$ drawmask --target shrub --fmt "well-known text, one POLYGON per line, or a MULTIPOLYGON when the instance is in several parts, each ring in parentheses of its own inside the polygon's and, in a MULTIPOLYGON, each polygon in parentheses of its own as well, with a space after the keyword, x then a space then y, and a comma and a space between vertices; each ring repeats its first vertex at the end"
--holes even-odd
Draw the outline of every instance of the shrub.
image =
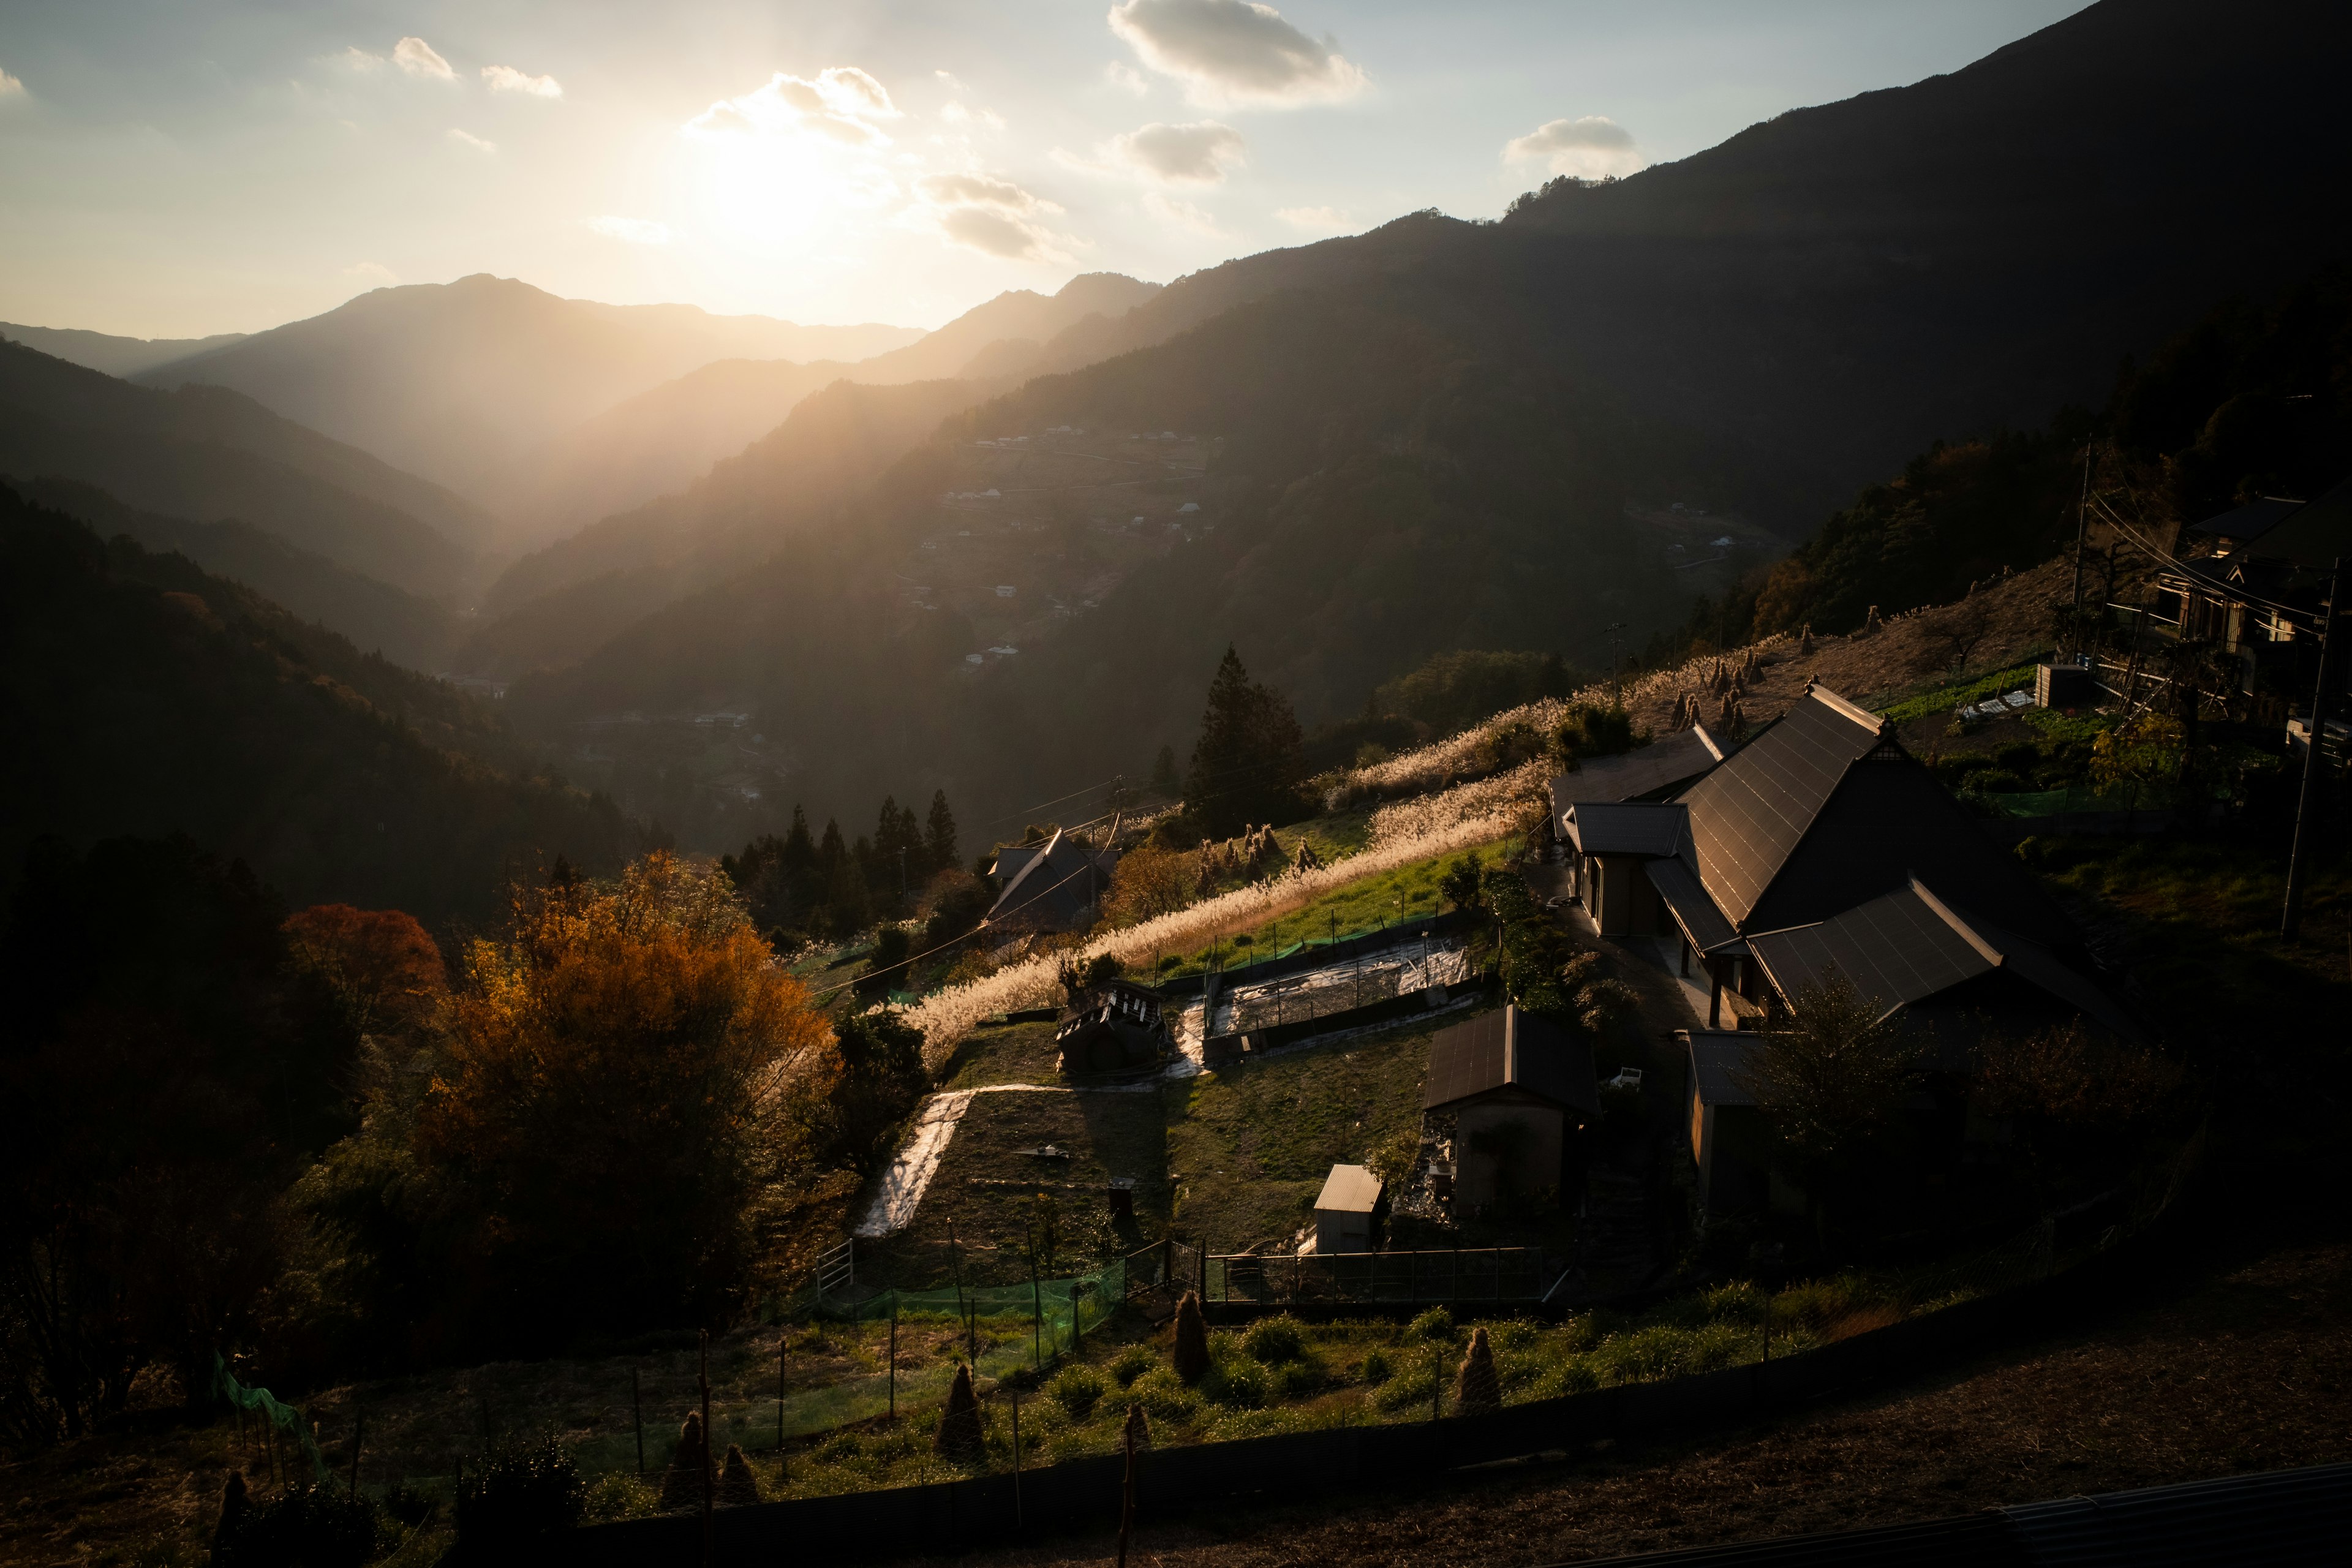
MULTIPOLYGON (((648 1516, 657 1511, 657 1495, 654 1488, 641 1478, 616 1471, 606 1473, 586 1487, 583 1502, 583 1517, 591 1521, 604 1522, 648 1516)), ((392 1498, 385 1498, 385 1511, 392 1512, 392 1498)))
POLYGON ((1572 1356, 1556 1365, 1539 1380, 1538 1386, 1538 1397, 1559 1397, 1595 1391, 1600 1385, 1599 1377, 1582 1356, 1572 1356))
POLYGON ((1200 1391, 1214 1403, 1236 1409, 1255 1410, 1263 1407, 1267 1400, 1271 1382, 1263 1367, 1251 1360, 1238 1359, 1217 1366, 1199 1384, 1200 1391))
POLYGON ((1388 1352, 1381 1348, 1375 1347, 1366 1352, 1360 1366, 1360 1376, 1367 1385, 1376 1388, 1387 1383, 1395 1373, 1388 1352))
POLYGON ((236 1511, 225 1524, 213 1561, 223 1568, 359 1568, 375 1553, 379 1543, 375 1512, 368 1502, 349 1499, 335 1488, 313 1486, 292 1490, 268 1501, 236 1511))
POLYGON ((1198 1400, 1171 1367, 1160 1367, 1148 1373, 1137 1380, 1129 1392, 1149 1415, 1160 1420, 1181 1421, 1189 1419, 1198 1409, 1198 1400))
POLYGON ((845 1430, 830 1438, 817 1449, 817 1457, 820 1461, 829 1464, 835 1464, 858 1458, 863 1451, 857 1434, 845 1430))
POLYGON ((1541 1325, 1532 1320, 1514 1319, 1490 1327, 1492 1342, 1496 1352, 1514 1352, 1525 1350, 1535 1343, 1541 1331, 1541 1325))
POLYGON ((1243 1346, 1252 1359, 1269 1365, 1296 1360, 1305 1353, 1305 1336, 1303 1326, 1293 1317, 1284 1314, 1261 1320, 1252 1325, 1244 1335, 1243 1346))
POLYGON ((1452 1342, 1455 1336, 1455 1325, 1450 1310, 1441 1306, 1430 1308, 1413 1319, 1406 1330, 1407 1342, 1452 1342))
POLYGON ((1419 1364, 1400 1371, 1376 1391, 1372 1400, 1378 1409, 1391 1414, 1409 1409, 1427 1409, 1437 1386, 1437 1373, 1432 1365, 1419 1364))
POLYGON ((1108 1384, 1100 1372, 1092 1366, 1079 1363, 1066 1367, 1048 1384, 1048 1392, 1057 1404, 1074 1418, 1082 1421, 1087 1419, 1108 1390, 1108 1384))
POLYGON ((576 1527, 585 1507, 586 1489, 571 1453, 550 1434, 532 1445, 496 1448, 481 1470, 461 1478, 455 1510, 458 1536, 470 1546, 525 1542, 544 1534, 576 1527))
POLYGON ((1129 1386, 1139 1378, 1160 1365, 1159 1360, 1148 1346, 1139 1343, 1127 1345, 1109 1363, 1110 1377, 1122 1388, 1129 1386))
POLYGON ((1276 1382, 1286 1398, 1303 1399, 1320 1390, 1326 1380, 1324 1367, 1312 1356, 1302 1356, 1281 1363, 1275 1371, 1276 1382))

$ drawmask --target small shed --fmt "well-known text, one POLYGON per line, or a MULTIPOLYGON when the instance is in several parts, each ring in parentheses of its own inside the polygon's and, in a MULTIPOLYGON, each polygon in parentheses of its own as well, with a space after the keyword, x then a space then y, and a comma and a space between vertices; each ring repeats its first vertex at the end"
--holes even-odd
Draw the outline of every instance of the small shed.
POLYGON ((1602 935, 1662 934, 1670 929, 1669 919, 1645 870, 1651 862, 1676 856, 1687 831, 1687 808, 1676 803, 1633 803, 1582 800, 1569 803, 1561 818, 1563 833, 1573 851, 1571 865, 1576 888, 1597 929, 1602 935))
POLYGON ((1314 1250, 1318 1254, 1371 1251, 1373 1218, 1383 1188, 1381 1180, 1360 1164, 1334 1164, 1314 1205, 1315 1237, 1314 1250))
POLYGON ((1742 1081, 1750 1054, 1762 1043, 1757 1034, 1717 1030, 1676 1031, 1686 1058, 1685 1105, 1691 1152, 1697 1173, 1697 1202, 1710 1215, 1762 1210, 1769 1198, 1769 1131, 1755 1097, 1742 1081))
POLYGON ((1451 1117, 1454 1200, 1475 1210, 1514 1187, 1522 1191, 1557 1186, 1560 1183, 1569 1132, 1598 1120, 1599 1103, 1590 1046, 1512 1005, 1441 1031, 1433 1039, 1424 1096, 1424 1119, 1451 1117))
POLYGON ((1055 1033, 1064 1074, 1118 1071, 1154 1065, 1173 1049, 1160 994, 1150 987, 1116 978, 1087 994, 1061 1022, 1055 1033))

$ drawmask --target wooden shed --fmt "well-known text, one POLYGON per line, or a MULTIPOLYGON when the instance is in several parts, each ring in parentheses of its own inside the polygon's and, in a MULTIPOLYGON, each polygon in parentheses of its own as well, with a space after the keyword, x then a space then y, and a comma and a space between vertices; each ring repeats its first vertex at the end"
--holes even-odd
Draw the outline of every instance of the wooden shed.
POLYGON ((1380 1179, 1360 1164, 1334 1164, 1314 1205, 1314 1252, 1320 1254, 1371 1251, 1374 1217, 1383 1186, 1380 1179))
POLYGON ((1515 1187, 1521 1191, 1557 1187, 1561 1181, 1569 1133, 1599 1119, 1599 1102, 1590 1046, 1513 1005, 1441 1031, 1432 1042, 1430 1068, 1424 1091, 1424 1119, 1450 1119, 1454 1201, 1475 1211, 1515 1187))
POLYGON ((1763 1209, 1769 1198, 1770 1134, 1756 1099, 1741 1080, 1749 1054, 1762 1043, 1756 1034, 1717 1030, 1676 1031, 1686 1062, 1685 1103, 1690 1150, 1697 1173, 1696 1199, 1701 1209, 1711 1215, 1763 1209))

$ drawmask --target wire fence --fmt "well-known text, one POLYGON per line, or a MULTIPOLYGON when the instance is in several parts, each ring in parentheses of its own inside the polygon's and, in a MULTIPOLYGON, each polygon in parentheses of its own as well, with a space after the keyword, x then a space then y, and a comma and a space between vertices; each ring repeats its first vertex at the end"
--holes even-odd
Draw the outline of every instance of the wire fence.
POLYGON ((296 1454, 310 1468, 311 1479, 322 1484, 329 1479, 329 1470, 311 1428, 296 1407, 278 1400, 268 1390, 247 1387, 230 1373, 223 1357, 215 1352, 213 1393, 236 1414, 240 1444, 255 1460, 263 1460, 289 1485, 296 1454))

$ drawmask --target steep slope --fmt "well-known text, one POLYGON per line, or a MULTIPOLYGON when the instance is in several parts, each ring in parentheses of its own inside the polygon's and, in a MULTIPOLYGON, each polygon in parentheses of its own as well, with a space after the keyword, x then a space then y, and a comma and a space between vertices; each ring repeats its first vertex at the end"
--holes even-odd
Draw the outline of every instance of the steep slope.
POLYGON ((510 871, 562 852, 582 866, 611 868, 641 840, 614 806, 545 779, 520 780, 454 747, 496 749, 499 728, 446 687, 402 671, 176 557, 152 555, 126 539, 107 544, 80 524, 0 489, 0 721, 13 740, 0 762, 0 881, 14 881, 33 837, 54 833, 76 847, 110 836, 182 834, 247 862, 299 904, 328 900, 404 908, 429 920, 489 917, 510 871))
POLYGON ((709 363, 598 414, 518 460, 517 471, 499 493, 500 505, 527 538, 556 537, 677 490, 782 424, 804 397, 851 372, 840 362, 727 359, 709 363))
POLYGON ((878 384, 936 379, 1008 376, 1028 370, 1046 342, 1097 317, 1105 323, 1119 320, 1158 297, 1161 287, 1116 273, 1079 275, 1050 297, 1025 290, 1006 291, 907 347, 877 356, 857 366, 856 379, 878 384), (975 371, 972 362, 988 353, 988 364, 975 371))
POLYGON ((474 547, 494 524, 487 515, 452 493, 278 416, 226 388, 187 387, 173 393, 136 385, 12 344, 0 344, 0 477, 62 479, 92 485, 141 510, 200 521, 236 518, 316 553, 411 592, 440 595, 458 593, 471 568, 474 547))
POLYGON ((716 318, 690 307, 616 307, 564 300, 518 281, 482 274, 443 284, 375 289, 326 313, 150 371, 142 379, 160 386, 196 383, 234 387, 277 411, 488 502, 505 495, 520 457, 614 405, 713 360, 815 350, 825 356, 903 338, 902 329, 806 329, 761 318, 716 318))
POLYGON ((444 670, 457 637, 458 618, 440 603, 392 586, 240 521, 193 521, 139 510, 87 484, 52 479, 16 481, 25 499, 71 516, 105 538, 127 536, 152 552, 182 554, 208 573, 247 586, 302 619, 318 623, 353 644, 413 670, 444 670))
POLYGON ((81 329, 56 329, 0 322, 0 338, 20 342, 39 352, 110 375, 127 377, 189 355, 224 347, 241 340, 246 333, 222 333, 197 339, 142 339, 107 334, 81 329))
POLYGON ((604 521, 513 564, 492 587, 485 605, 494 618, 466 642, 457 666, 471 673, 502 676, 572 662, 636 618, 731 572, 754 564, 793 538, 835 522, 847 501, 935 431, 943 418, 1002 389, 1000 384, 946 381, 877 388, 844 381, 803 402, 782 426, 678 494, 604 521))

